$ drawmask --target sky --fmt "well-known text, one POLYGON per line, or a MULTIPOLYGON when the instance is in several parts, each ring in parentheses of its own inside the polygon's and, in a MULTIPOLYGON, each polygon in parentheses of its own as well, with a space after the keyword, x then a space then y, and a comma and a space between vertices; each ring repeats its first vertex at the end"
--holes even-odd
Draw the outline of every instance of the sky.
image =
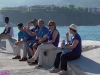
POLYGON ((0 8, 5 7, 10 7, 15 6, 13 7, 24 5, 30 6, 35 5, 42 5, 46 4, 44 5, 53 4, 58 4, 56 3, 60 0, 0 0, 0 8))

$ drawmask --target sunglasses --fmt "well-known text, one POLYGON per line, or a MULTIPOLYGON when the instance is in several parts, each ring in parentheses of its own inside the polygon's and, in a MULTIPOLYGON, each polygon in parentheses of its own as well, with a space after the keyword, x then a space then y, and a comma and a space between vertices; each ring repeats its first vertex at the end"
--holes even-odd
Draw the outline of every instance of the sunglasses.
POLYGON ((51 26, 55 26, 52 24, 48 25, 51 26))
POLYGON ((17 28, 21 28, 23 27, 19 27, 17 28))
POLYGON ((42 24, 44 23, 40 23, 38 24, 42 24))

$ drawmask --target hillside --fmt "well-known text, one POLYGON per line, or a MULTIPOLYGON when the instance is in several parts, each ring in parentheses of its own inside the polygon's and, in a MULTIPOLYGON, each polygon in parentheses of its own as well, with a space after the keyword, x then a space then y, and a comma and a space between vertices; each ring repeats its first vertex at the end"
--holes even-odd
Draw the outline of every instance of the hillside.
POLYGON ((78 9, 69 9, 65 10, 62 8, 58 10, 55 9, 51 11, 41 10, 30 12, 25 12, 19 11, 15 10, 17 11, 13 10, 9 10, 1 11, 1 12, 4 16, 4 17, 8 16, 9 17, 11 22, 15 24, 17 24, 21 22, 25 24, 30 20, 35 19, 33 18, 39 19, 40 19, 40 18, 44 20, 46 25, 47 25, 47 24, 49 20, 53 20, 55 21, 57 25, 69 25, 73 23, 77 24, 78 25, 100 25, 100 15, 99 13, 97 14, 90 13, 85 10, 86 9, 80 9, 82 10, 78 9))
POLYGON ((76 6, 87 7, 100 7, 100 0, 60 0, 58 4, 58 5, 62 5, 66 6, 70 4, 72 4, 76 6))
POLYGON ((3 0, 0 0, 0 8, 5 7, 13 7, 27 5, 27 6, 40 5, 51 5, 52 4, 60 6, 69 6, 67 5, 72 4, 79 7, 79 6, 86 7, 100 7, 100 0, 42 0, 42 3, 41 0, 28 0, 30 1, 26 0, 11 0, 7 1, 3 0))

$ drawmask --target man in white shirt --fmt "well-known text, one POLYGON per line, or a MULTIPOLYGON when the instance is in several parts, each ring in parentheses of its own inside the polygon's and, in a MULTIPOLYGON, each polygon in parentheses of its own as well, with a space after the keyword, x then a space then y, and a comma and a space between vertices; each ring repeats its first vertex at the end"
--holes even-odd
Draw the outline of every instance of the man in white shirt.
POLYGON ((0 34, 0 47, 2 44, 1 43, 1 39, 9 39, 13 37, 14 36, 13 31, 13 27, 9 22, 9 17, 5 17, 5 23, 6 23, 4 31, 0 34))

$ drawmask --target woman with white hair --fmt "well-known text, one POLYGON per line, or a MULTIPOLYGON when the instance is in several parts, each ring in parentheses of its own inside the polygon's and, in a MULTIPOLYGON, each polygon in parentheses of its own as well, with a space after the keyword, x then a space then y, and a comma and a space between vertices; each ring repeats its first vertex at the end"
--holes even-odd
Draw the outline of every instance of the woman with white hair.
POLYGON ((58 72, 58 73, 60 75, 64 75, 62 74, 68 73, 67 70, 67 61, 69 61, 77 59, 81 56, 82 49, 81 38, 79 34, 77 32, 77 25, 73 24, 72 23, 69 27, 70 34, 72 34, 73 35, 71 39, 71 41, 69 41, 69 33, 67 32, 66 34, 67 42, 69 45, 70 46, 62 45, 62 49, 63 48, 67 50, 71 50, 71 52, 62 53, 62 52, 57 53, 56 58, 54 63, 54 67, 48 71, 52 72, 51 73, 58 72), (58 71, 58 68, 61 61, 61 70, 59 73, 58 71))

